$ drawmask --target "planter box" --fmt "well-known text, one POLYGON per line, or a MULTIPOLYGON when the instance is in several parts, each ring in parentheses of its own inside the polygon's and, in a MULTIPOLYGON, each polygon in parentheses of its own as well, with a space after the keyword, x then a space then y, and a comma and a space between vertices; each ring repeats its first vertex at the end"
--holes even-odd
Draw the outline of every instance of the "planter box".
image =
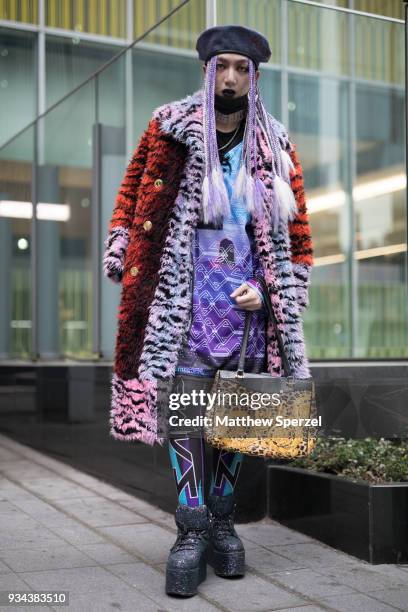
POLYGON ((268 465, 267 515, 287 526, 310 536, 331 546, 374 564, 385 563, 408 563, 408 483, 393 483, 377 485, 352 481, 336 475, 312 472, 306 469, 275 465, 268 465))

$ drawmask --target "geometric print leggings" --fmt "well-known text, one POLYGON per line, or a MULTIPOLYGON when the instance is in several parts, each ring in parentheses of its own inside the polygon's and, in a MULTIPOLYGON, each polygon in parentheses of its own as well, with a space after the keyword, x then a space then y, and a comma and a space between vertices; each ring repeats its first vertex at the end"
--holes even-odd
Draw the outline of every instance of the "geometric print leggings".
MULTIPOLYGON (((203 490, 204 476, 204 437, 190 437, 186 436, 179 438, 169 438, 169 453, 177 490, 178 502, 193 508, 204 504, 204 494, 203 490)), ((243 453, 226 451, 212 447, 212 468, 210 493, 214 495, 227 495, 233 492, 239 473, 243 458, 243 453)))

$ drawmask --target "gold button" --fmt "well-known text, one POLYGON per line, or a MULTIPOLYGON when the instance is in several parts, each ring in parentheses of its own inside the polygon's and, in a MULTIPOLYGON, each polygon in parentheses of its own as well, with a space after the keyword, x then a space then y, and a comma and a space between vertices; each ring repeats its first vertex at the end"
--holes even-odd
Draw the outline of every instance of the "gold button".
POLYGON ((143 224, 143 227, 145 231, 150 231, 152 227, 152 222, 150 220, 146 220, 143 224))
POLYGON ((155 188, 159 188, 162 187, 163 184, 163 180, 159 178, 155 180, 154 184, 155 188))
POLYGON ((135 266, 134 266, 130 269, 130 273, 132 276, 136 276, 137 275, 139 271, 137 267, 135 266))

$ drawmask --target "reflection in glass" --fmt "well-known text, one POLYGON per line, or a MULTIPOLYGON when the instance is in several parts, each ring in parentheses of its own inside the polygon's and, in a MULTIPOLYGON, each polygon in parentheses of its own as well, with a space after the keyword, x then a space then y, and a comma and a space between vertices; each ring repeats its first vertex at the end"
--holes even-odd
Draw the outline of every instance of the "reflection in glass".
POLYGON ((32 247, 31 234, 33 210, 31 185, 32 181, 32 168, 34 149, 34 132, 32 127, 16 138, 0 151, 0 305, 0 357, 6 358, 30 359, 32 350, 32 305, 31 296, 32 286, 31 261, 32 247))
MULTIPOLYGON (((206 0, 191 0, 158 26, 149 34, 149 39, 144 41, 155 45, 170 46, 176 48, 194 50, 198 34, 205 28, 206 16, 206 0)), ((178 0, 158 0, 154 3, 150 0, 134 0, 134 38, 136 39, 145 34, 145 32, 164 17, 182 3, 178 0)))
POLYGON ((384 21, 373 18, 359 17, 351 16, 355 30, 355 50, 354 63, 355 74, 358 79, 366 79, 404 86, 404 29, 402 24, 384 21))
POLYGON ((45 0, 45 18, 47 26, 96 34, 118 38, 125 38, 126 34, 126 0, 99 0, 96 2, 63 2, 55 0, 45 0))
POLYGON ((357 89, 356 103, 357 151, 356 182, 353 191, 355 223, 355 256, 358 275, 358 318, 357 357, 403 357, 408 355, 408 317, 406 299, 406 253, 407 247, 406 224, 406 183, 404 149, 404 91, 360 85, 357 89))
POLYGON ((312 273, 310 292, 310 306, 304 317, 309 356, 316 358, 326 358, 347 357, 349 353, 350 338, 348 312, 349 289, 347 267, 348 228, 346 224, 348 201, 346 194, 347 176, 347 123, 348 109, 347 88, 345 84, 336 80, 292 75, 289 81, 289 126, 291 137, 295 144, 303 167, 306 197, 314 245, 315 264, 312 273))
POLYGON ((350 63, 349 52, 350 44, 349 15, 331 10, 292 2, 288 2, 288 61, 289 65, 301 68, 316 70, 332 74, 343 75, 350 74, 350 63))
MULTIPOLYGON (((303 166, 306 194, 314 244, 315 264, 311 278, 310 307, 304 314, 306 340, 311 359, 407 357, 408 348, 406 237, 406 185, 404 148, 404 26, 299 3, 274 0, 225 0, 217 2, 217 23, 241 23, 259 30, 269 38, 272 50, 271 66, 261 68, 260 88, 270 112, 287 125, 303 166)), ((36 169, 38 232, 37 260, 38 346, 41 357, 70 356, 88 358, 92 355, 93 295, 91 237, 99 214, 100 251, 131 143, 135 146, 155 107, 192 93, 202 85, 202 68, 194 50, 197 34, 205 28, 205 0, 192 0, 97 78, 76 92, 38 122, 38 165, 36 169), (94 200, 99 210, 91 215, 94 200)), ((0 150, 0 210, 1 286, 9 289, 0 294, 0 355, 27 356, 32 352, 32 260, 33 134, 29 130, 0 150)), ((0 55, 1 80, 0 101, 5 109, 14 109, 0 125, 0 144, 36 116, 34 51, 35 34, 3 28, 0 55)), ((46 106, 54 103, 118 52, 118 47, 47 36, 46 59, 46 106)), ((113 355, 115 309, 120 289, 106 282, 101 273, 100 344, 103 356, 113 355)), ((139 35, 178 4, 177 0, 160 1, 134 0, 135 35, 139 35)), ((102 32, 100 24, 85 23, 85 12, 81 17, 53 16, 83 31, 102 32)), ((369 0, 354 0, 354 8, 370 11, 375 9, 369 0)), ((349 6, 347 0, 324 0, 336 6, 349 6)), ((121 15, 112 16, 120 28, 121 15)))
POLYGON ((5 143, 17 133, 33 121, 36 115, 36 96, 35 49, 36 35, 30 32, 0 28, 0 110, 2 108, 0 124, 0 146, 5 143))
POLYGON ((188 56, 165 54, 153 51, 146 51, 137 47, 133 51, 134 76, 133 80, 134 124, 136 135, 140 135, 146 127, 154 109, 162 104, 185 97, 200 88, 202 77, 201 64, 194 58, 188 56))
POLYGON ((232 24, 243 25, 252 28, 262 33, 268 39, 272 53, 270 62, 274 64, 279 64, 282 60, 281 54, 282 50, 282 35, 281 22, 282 2, 279 0, 252 0, 249 2, 246 0, 222 0, 217 3, 217 25, 224 25, 232 24))
POLYGON ((46 107, 49 107, 71 91, 120 51, 120 48, 98 43, 83 41, 78 39, 47 36, 46 41, 46 107))
POLYGON ((39 351, 41 355, 49 357, 64 355, 79 357, 90 357, 92 349, 92 283, 91 260, 91 210, 93 123, 94 119, 94 82, 91 81, 54 109, 39 122, 40 145, 38 175, 38 201, 48 204, 49 215, 38 221, 39 319, 39 351))
POLYGON ((37 24, 39 16, 38 12, 39 6, 37 1, 29 0, 21 0, 19 1, 4 1, 0 3, 0 19, 5 20, 17 21, 22 23, 37 24))

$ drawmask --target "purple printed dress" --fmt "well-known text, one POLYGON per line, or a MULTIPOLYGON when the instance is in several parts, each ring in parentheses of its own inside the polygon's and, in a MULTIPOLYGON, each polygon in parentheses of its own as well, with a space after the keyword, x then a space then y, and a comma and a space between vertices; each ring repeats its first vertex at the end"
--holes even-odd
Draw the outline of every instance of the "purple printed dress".
MULTIPOLYGON (((231 205, 231 215, 223 220, 223 229, 196 228, 193 250, 193 300, 191 326, 180 352, 175 374, 189 374, 209 377, 213 377, 218 369, 233 370, 237 368, 243 333, 246 310, 240 308, 229 295, 246 280, 260 294, 259 288, 252 278, 257 274, 264 274, 255 250, 249 213, 241 199, 232 198, 232 193, 234 182, 241 163, 242 141, 226 153, 225 158, 230 162, 228 166, 222 166, 224 179, 231 205)), ((245 362, 245 371, 258 373, 266 371, 266 351, 265 334, 266 312, 264 308, 252 312, 251 324, 245 362)))

